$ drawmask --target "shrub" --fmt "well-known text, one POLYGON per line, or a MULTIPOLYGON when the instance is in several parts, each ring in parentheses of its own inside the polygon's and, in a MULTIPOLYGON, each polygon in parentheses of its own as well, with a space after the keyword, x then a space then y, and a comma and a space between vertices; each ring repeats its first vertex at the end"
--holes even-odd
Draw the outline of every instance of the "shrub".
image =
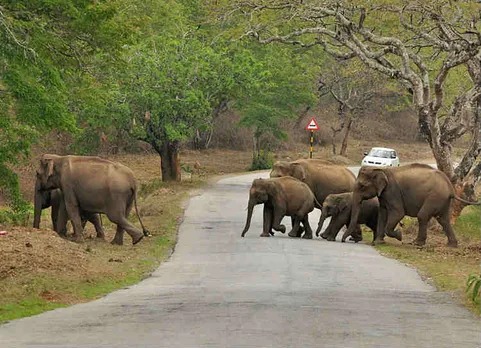
POLYGON ((249 171, 261 170, 270 169, 272 168, 274 161, 272 154, 267 151, 262 150, 258 153, 254 155, 252 163, 250 169, 249 167, 249 171))
POLYGON ((474 303, 478 304, 480 303, 481 289, 481 275, 477 275, 473 274, 468 277, 466 285, 467 285, 466 293, 467 291, 467 293, 471 292, 471 298, 474 303))

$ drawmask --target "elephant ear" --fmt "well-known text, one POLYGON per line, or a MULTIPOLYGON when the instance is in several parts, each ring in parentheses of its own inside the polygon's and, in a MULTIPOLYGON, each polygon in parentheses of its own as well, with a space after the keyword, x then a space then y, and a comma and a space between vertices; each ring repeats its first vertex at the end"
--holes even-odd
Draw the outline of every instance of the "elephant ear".
POLYGON ((53 158, 49 157, 48 155, 44 155, 41 160, 41 164, 45 169, 46 167, 47 177, 48 178, 50 178, 54 173, 54 162, 53 158))
POLYGON ((385 173, 382 169, 376 169, 375 172, 374 183, 377 193, 378 198, 382 193, 386 187, 388 183, 388 179, 385 173))
POLYGON ((346 199, 342 197, 339 197, 337 204, 337 206, 340 214, 344 209, 346 209, 348 204, 346 199))
POLYGON ((291 176, 292 176, 304 182, 306 179, 306 172, 303 166, 299 163, 292 163, 291 166, 291 176))

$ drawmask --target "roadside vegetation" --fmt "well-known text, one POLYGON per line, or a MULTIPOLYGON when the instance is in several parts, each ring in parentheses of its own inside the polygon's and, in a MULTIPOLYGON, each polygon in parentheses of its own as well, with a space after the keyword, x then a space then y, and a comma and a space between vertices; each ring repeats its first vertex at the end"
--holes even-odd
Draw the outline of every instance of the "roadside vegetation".
POLYGON ((417 234, 417 222, 411 218, 405 218, 403 221, 405 225, 403 229, 403 243, 390 239, 386 239, 387 244, 375 246, 382 254, 396 259, 417 269, 423 278, 440 290, 448 292, 458 301, 480 315, 479 296, 473 296, 472 290, 479 291, 479 287, 474 289, 475 283, 468 290, 467 282, 471 275, 479 275, 481 264, 481 207, 472 206, 465 209, 454 226, 459 243, 458 248, 450 248, 446 246, 446 237, 437 222, 433 221, 428 231, 428 239, 425 246, 419 247, 408 244, 411 240, 414 240, 417 234))

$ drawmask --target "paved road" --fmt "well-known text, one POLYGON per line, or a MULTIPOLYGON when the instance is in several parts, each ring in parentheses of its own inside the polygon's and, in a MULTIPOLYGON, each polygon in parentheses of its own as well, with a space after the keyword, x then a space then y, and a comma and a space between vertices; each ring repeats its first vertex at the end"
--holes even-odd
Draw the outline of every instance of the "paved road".
MULTIPOLYGON (((250 230, 243 240, 240 235, 244 223, 248 189, 252 180, 260 173, 224 179, 201 195, 192 199, 186 213, 174 255, 157 270, 152 277, 131 288, 118 291, 96 301, 50 312, 38 316, 14 321, 0 327, 0 347, 283 347, 390 347, 480 348, 481 325, 469 312, 453 303, 447 295, 438 292, 422 281, 415 271, 395 261, 382 257, 371 247, 364 245, 334 243, 321 240, 296 240, 277 234, 272 238, 260 238, 262 208, 258 207, 250 230)), ((312 214, 311 220, 314 225, 319 214, 312 214)))

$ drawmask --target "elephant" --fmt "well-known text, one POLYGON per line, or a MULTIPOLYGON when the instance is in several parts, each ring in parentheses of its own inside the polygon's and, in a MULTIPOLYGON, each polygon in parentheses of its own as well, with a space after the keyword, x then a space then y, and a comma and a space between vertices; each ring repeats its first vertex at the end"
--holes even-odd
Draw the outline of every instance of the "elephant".
MULTIPOLYGON (((328 161, 317 159, 301 159, 290 162, 277 161, 274 165, 270 175, 271 178, 290 176, 295 178, 307 184, 314 194, 316 199, 321 205, 329 194, 334 194, 339 193, 350 192, 354 189, 355 178, 354 174, 348 169, 342 166, 336 165, 328 161)), ((353 235, 353 239, 362 239, 359 225, 356 231, 353 235)))
POLYGON ((354 231, 355 224, 360 214, 360 207, 363 200, 369 199, 377 196, 379 200, 379 213, 375 244, 384 243, 384 236, 392 234, 394 228, 404 216, 417 217, 419 225, 418 235, 413 244, 423 246, 427 238, 427 226, 430 219, 434 216, 443 228, 448 240, 447 245, 451 247, 457 247, 457 239, 450 223, 450 208, 452 199, 456 199, 466 204, 480 205, 480 202, 468 202, 456 196, 451 182, 444 173, 425 164, 415 163, 398 167, 362 167, 358 175, 353 193, 353 201, 350 224, 346 236, 354 231))
MULTIPOLYGON (((46 190, 41 190, 41 185, 40 180, 37 180, 35 185, 34 212, 34 217, 33 228, 40 228, 41 210, 51 207, 51 216, 53 228, 61 237, 66 237, 67 233, 67 227, 68 217, 62 192, 60 189, 46 190)), ((104 240, 105 236, 101 221, 100 215, 95 213, 89 213, 81 211, 82 229, 88 220, 94 225, 97 234, 97 238, 104 240)))
POLYGON ((263 231, 260 237, 270 237, 272 229, 280 232, 285 233, 286 229, 281 223, 284 216, 291 216, 293 219, 293 226, 288 235, 292 237, 297 237, 300 223, 302 222, 306 232, 302 238, 312 239, 312 230, 309 224, 308 215, 316 206, 320 208, 320 204, 316 200, 314 195, 308 186, 302 182, 292 177, 279 177, 281 178, 259 179, 255 179, 252 184, 249 193, 248 210, 246 223, 241 236, 244 237, 250 226, 253 210, 256 204, 264 204, 263 217, 263 231))
MULTIPOLYGON (((321 235, 321 237, 330 241, 334 241, 338 233, 343 226, 349 226, 351 216, 353 193, 351 192, 345 192, 347 193, 336 194, 332 194, 326 197, 322 207, 322 214, 319 221, 319 225, 315 235, 318 236, 325 218, 331 217, 331 220, 327 229, 321 235)), ((373 232, 373 243, 376 237, 379 203, 377 197, 373 197, 373 198, 362 201, 359 216, 357 222, 359 224, 364 224, 370 228, 373 232)), ((403 236, 399 230, 394 230, 395 234, 391 236, 401 241, 403 236)), ((343 235, 343 242, 347 238, 347 234, 345 238, 343 235)))
POLYGON ((121 245, 123 244, 123 237, 124 229, 131 237, 134 245, 141 241, 143 237, 149 235, 142 222, 138 213, 136 198, 137 190, 137 185, 132 171, 124 165, 94 156, 61 156, 49 154, 44 154, 40 160, 37 177, 40 182, 40 190, 61 189, 64 197, 65 205, 68 215, 72 221, 74 232, 73 239, 77 242, 82 240, 82 232, 81 211, 106 214, 110 221, 116 224, 117 228, 115 236, 111 243, 121 245), (127 218, 133 206, 135 210, 143 231, 141 231, 130 223, 127 218))

